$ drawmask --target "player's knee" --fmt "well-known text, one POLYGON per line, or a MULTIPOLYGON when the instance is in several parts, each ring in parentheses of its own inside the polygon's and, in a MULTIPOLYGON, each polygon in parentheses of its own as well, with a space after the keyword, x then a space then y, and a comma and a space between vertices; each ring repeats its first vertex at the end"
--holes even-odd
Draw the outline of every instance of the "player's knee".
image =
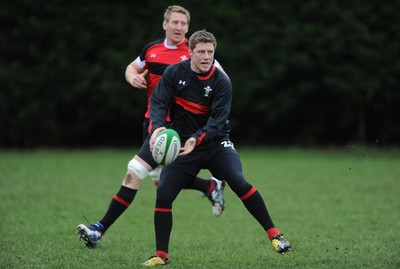
MULTIPOLYGON (((137 160, 133 158, 128 164, 128 168, 127 177, 129 173, 129 171, 131 171, 141 180, 143 180, 149 173, 149 172, 144 165, 137 160)), ((136 177, 131 175, 131 177, 135 178, 136 177)))
POLYGON ((228 184, 231 189, 236 195, 240 197, 249 191, 252 187, 252 185, 243 178, 241 177, 240 177, 235 180, 229 180, 228 184))
POLYGON ((157 200, 164 201, 172 204, 172 203, 175 199, 177 195, 177 192, 169 188, 167 188, 161 184, 157 187, 157 200))
POLYGON ((122 185, 133 189, 138 189, 140 184, 141 184, 142 180, 132 171, 128 169, 125 175, 122 185))

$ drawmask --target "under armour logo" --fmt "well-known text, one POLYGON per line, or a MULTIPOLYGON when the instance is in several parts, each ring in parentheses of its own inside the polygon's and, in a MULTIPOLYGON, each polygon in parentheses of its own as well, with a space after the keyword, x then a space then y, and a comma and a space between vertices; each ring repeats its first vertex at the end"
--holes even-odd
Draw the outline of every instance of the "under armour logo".
POLYGON ((182 55, 184 56, 180 56, 182 62, 183 61, 184 61, 188 59, 186 56, 187 55, 182 55))
POLYGON ((179 80, 179 84, 185 85, 186 83, 186 81, 179 80))
POLYGON ((151 58, 155 58, 156 56, 156 54, 151 54, 150 56, 151 58))
POLYGON ((209 97, 209 95, 212 90, 210 87, 211 86, 206 86, 208 87, 204 87, 205 92, 204 96, 207 97, 209 97))

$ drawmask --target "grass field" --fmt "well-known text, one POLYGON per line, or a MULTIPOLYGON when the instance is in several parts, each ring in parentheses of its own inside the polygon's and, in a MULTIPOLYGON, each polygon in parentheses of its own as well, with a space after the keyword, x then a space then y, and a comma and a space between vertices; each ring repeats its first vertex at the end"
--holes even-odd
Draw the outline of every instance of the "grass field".
MULTIPOLYGON (((400 151, 368 149, 364 147, 346 150, 252 149, 239 149, 246 177, 262 194, 276 225, 293 245, 293 250, 286 255, 278 255, 273 249, 264 232, 229 188, 225 190, 226 210, 220 218, 212 217, 209 201, 194 191, 183 191, 174 204, 174 225, 170 247, 171 268, 400 268, 400 151)), ((133 204, 106 234, 97 249, 86 249, 75 234, 76 225, 85 222, 83 215, 93 222, 99 220, 105 212, 112 197, 118 190, 124 174, 127 162, 136 151, 100 150, 76 151, 0 151, 0 268, 141 268, 141 263, 154 253, 155 247, 153 220, 153 211, 155 200, 155 189, 148 178, 144 181, 133 204)), ((203 176, 209 176, 204 170, 203 176)))

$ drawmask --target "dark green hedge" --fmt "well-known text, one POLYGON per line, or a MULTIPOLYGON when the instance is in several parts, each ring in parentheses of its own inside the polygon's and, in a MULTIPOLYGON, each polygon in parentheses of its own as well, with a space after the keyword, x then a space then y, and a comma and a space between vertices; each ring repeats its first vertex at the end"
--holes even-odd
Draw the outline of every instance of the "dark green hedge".
MULTIPOLYGON (((379 143, 387 146, 398 145, 400 134, 400 63, 399 58, 400 30, 400 2, 362 1, 278 1, 175 1, 191 10, 192 19, 189 33, 202 28, 214 33, 218 40, 217 57, 231 77, 234 88, 234 101, 231 119, 233 129, 232 138, 236 143, 274 145, 343 145, 347 143, 379 143)), ((124 146, 139 145, 141 141, 141 127, 145 104, 145 93, 130 87, 124 80, 125 68, 138 54, 143 45, 164 35, 161 25, 165 4, 161 1, 147 1, 138 6, 131 1, 38 1, 19 0, 0 4, 1 36, 0 96, 1 114, 0 147, 76 146, 124 146)))

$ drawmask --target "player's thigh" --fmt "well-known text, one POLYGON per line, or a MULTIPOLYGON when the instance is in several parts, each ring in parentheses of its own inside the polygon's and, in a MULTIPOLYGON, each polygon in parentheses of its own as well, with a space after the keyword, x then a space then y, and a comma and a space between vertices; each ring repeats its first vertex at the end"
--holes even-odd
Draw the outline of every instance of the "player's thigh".
POLYGON ((233 191, 239 196, 241 196, 247 192, 251 187, 251 186, 244 177, 242 170, 242 165, 241 161, 239 157, 234 150, 229 152, 223 152, 215 157, 212 162, 212 166, 210 170, 212 174, 216 177, 221 180, 225 180, 233 191))

